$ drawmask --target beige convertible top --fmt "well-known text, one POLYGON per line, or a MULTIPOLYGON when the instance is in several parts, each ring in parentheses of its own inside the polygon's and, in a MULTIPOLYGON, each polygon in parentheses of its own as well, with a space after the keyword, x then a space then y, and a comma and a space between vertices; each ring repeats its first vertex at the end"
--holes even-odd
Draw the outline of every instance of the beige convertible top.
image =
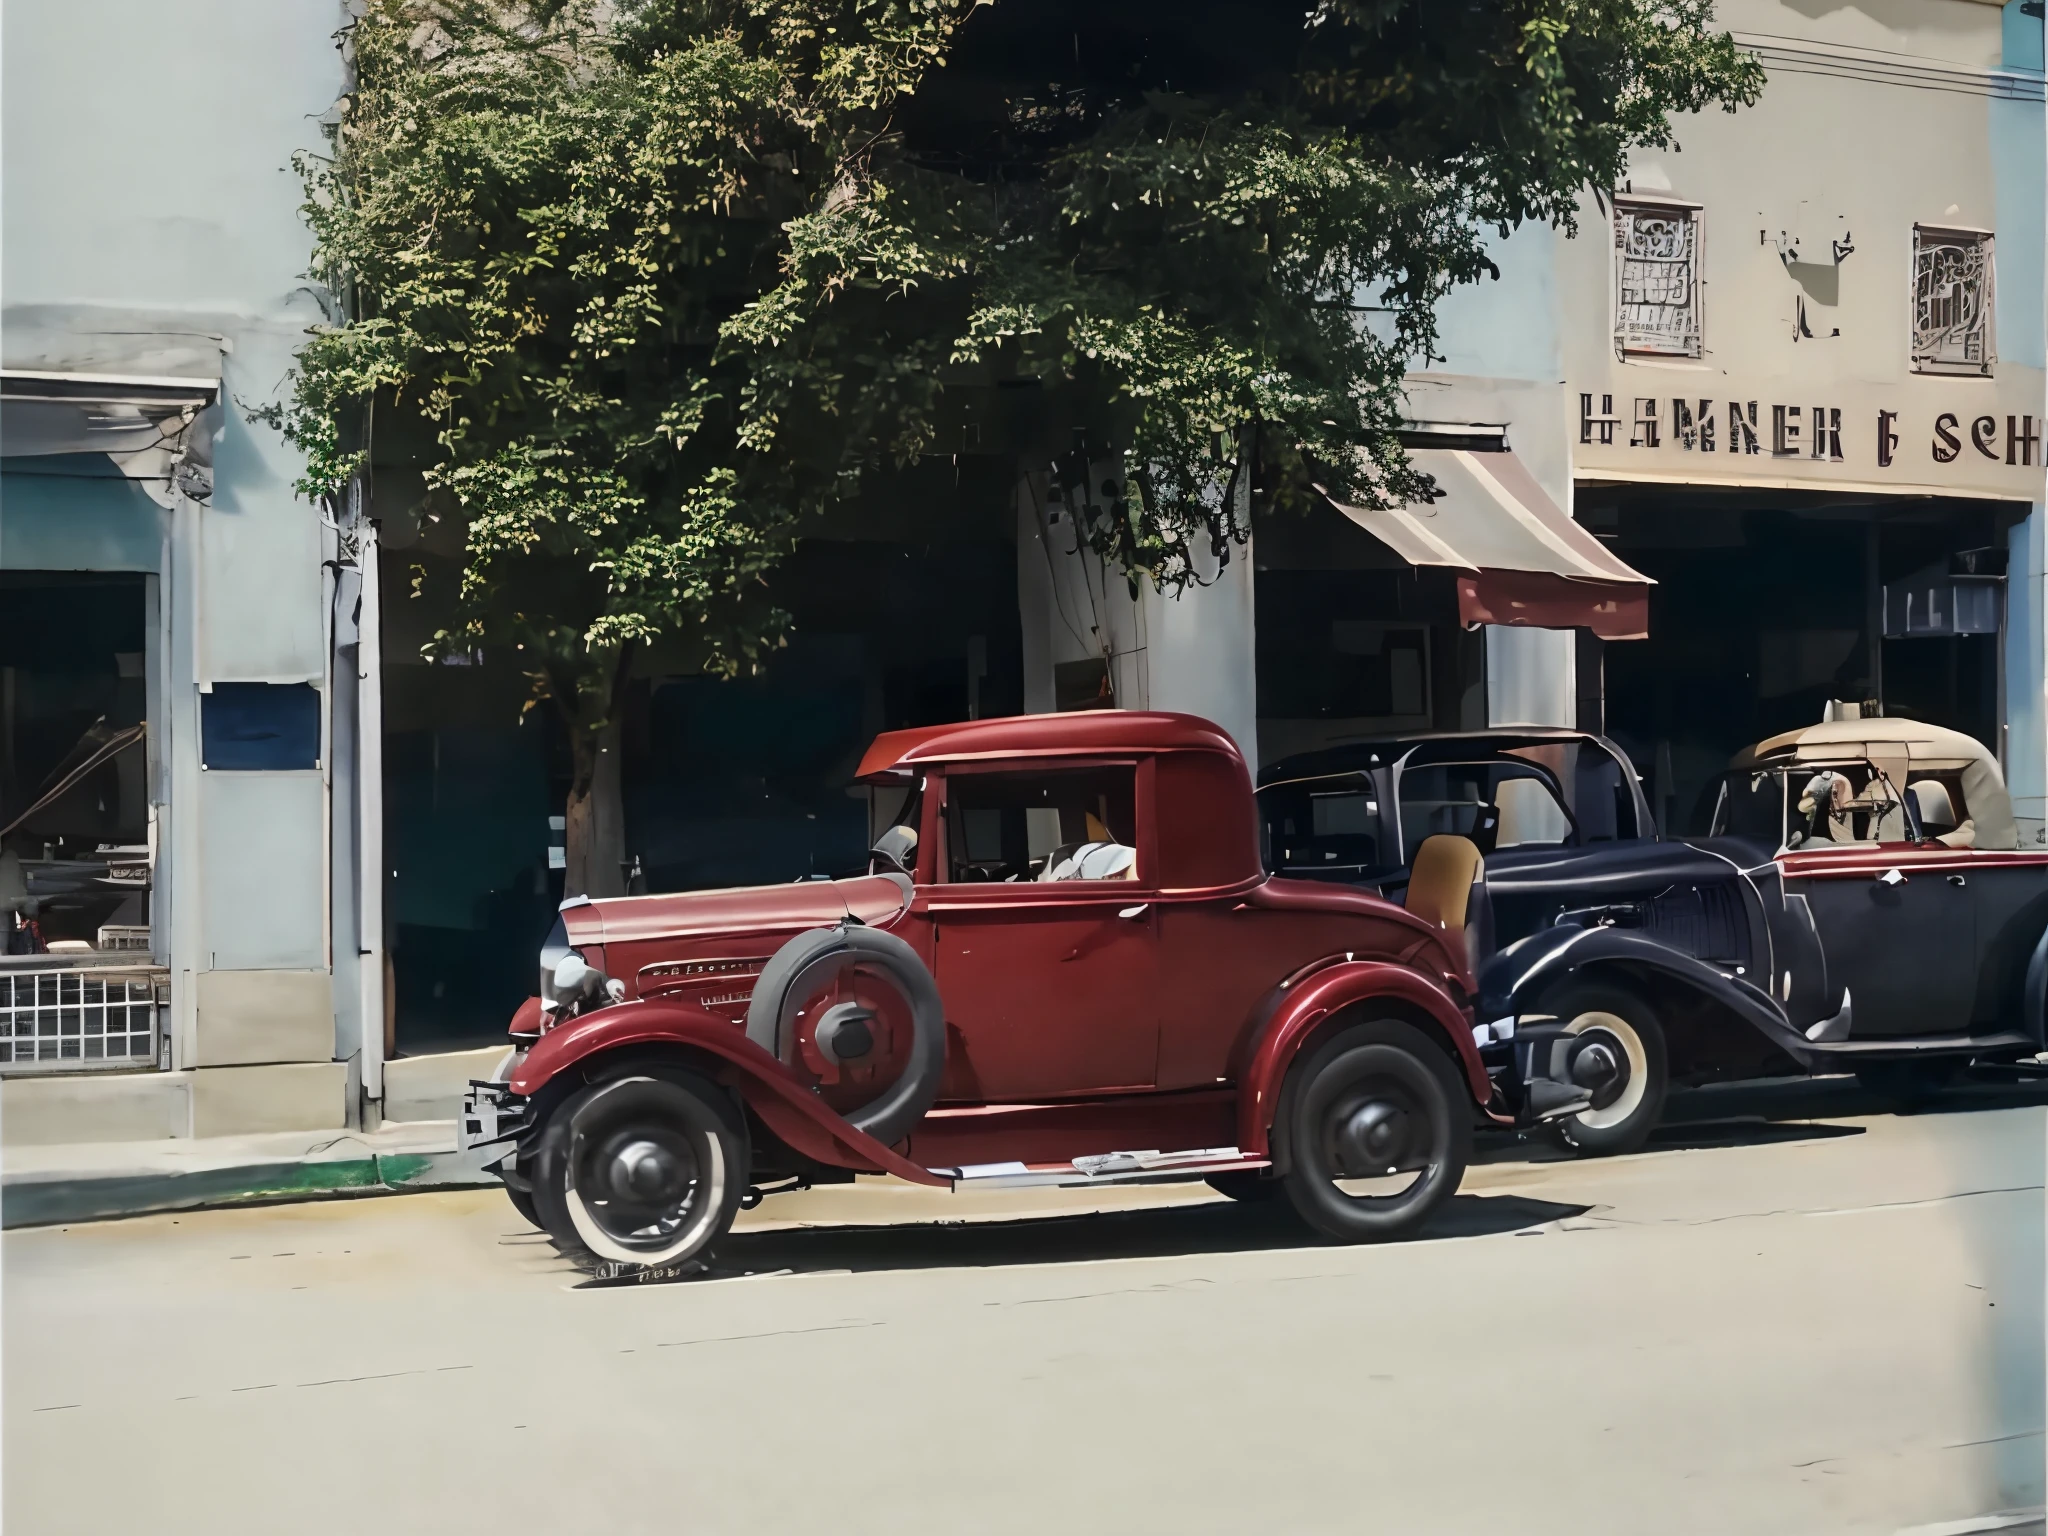
POLYGON ((1884 766, 1904 788, 1907 780, 1927 771, 1959 771, 1969 819, 1974 822, 1974 846, 1986 849, 2017 848, 2017 830, 2008 793, 1995 757, 1981 742, 1964 733, 1919 721, 1892 716, 1827 722, 1780 734, 1737 754, 1729 766, 1735 770, 1859 758, 1884 766), (1903 759, 1903 772, 1894 767, 1903 759))

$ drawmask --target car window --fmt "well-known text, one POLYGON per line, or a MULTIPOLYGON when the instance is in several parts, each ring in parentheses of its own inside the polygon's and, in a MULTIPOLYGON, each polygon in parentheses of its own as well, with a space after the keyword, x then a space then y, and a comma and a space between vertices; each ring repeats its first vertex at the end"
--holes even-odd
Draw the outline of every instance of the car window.
POLYGON ((1509 847, 1562 846, 1574 841, 1574 823, 1548 776, 1533 766, 1518 762, 1497 761, 1471 764, 1435 764, 1404 769, 1399 780, 1399 809, 1403 847, 1409 859, 1428 836, 1447 834, 1473 838, 1485 853, 1509 847))
POLYGON ((1588 742, 1573 746, 1573 804, 1581 838, 1588 843, 1634 838, 1644 835, 1637 826, 1634 796, 1621 764, 1607 752, 1588 742))
POLYGON ((1278 872, 1348 878, 1381 865, 1383 855, 1379 795, 1371 777, 1361 772, 1282 782, 1258 792, 1266 866, 1278 872))
POLYGON ((1814 852, 1904 842, 1909 834, 1902 797, 1885 772, 1867 762, 1801 765, 1796 768, 1735 772, 1724 775, 1711 830, 1712 835, 1735 835, 1771 841, 1783 848, 1814 852))
POLYGON ((1736 837, 1769 842, 1774 848, 1783 846, 1788 831, 1784 774, 1771 771, 1755 771, 1724 774, 1709 834, 1715 837, 1736 837))
POLYGON ((1913 802, 1924 836, 1952 847, 1975 847, 1975 823, 1963 786, 1963 775, 1960 771, 1914 769, 1905 790, 1913 802))
POLYGON ((1138 876, 1134 767, 1120 766, 1105 768, 949 775, 946 788, 947 880, 952 883, 1134 881, 1138 876))
POLYGON ((1885 777, 1866 762, 1813 767, 1810 772, 1793 771, 1788 780, 1790 806, 1787 847, 1815 849, 1844 845, 1865 845, 1901 842, 1907 838, 1906 820, 1899 794, 1885 777))

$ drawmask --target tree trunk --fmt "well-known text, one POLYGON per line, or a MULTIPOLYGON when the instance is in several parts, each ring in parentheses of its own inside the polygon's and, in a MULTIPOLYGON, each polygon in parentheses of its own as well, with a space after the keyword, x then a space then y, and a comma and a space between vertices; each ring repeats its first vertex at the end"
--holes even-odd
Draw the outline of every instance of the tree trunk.
POLYGON ((613 896, 625 894, 625 833, 620 774, 620 731, 618 700, 614 700, 607 719, 595 729, 573 725, 570 731, 574 758, 574 777, 566 805, 566 863, 564 895, 613 896))

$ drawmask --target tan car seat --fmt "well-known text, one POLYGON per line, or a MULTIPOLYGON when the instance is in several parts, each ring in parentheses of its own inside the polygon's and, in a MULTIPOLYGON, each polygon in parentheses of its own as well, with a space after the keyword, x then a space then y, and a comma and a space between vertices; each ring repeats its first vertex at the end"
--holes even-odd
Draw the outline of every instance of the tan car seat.
POLYGON ((1484 859, 1478 847, 1470 838, 1440 834, 1425 838, 1417 850, 1404 900, 1406 909, 1448 933, 1462 938, 1469 961, 1475 969, 1491 942, 1483 882, 1484 859))
POLYGON ((1946 846, 1967 848, 1974 845, 1974 823, 1968 820, 1959 821, 1948 789, 1940 780, 1925 779, 1908 784, 1908 793, 1913 796, 1918 809, 1922 830, 1925 834, 1946 846))
POLYGON ((1499 827, 1493 846, 1502 849, 1534 844, 1543 845, 1563 843, 1570 836, 1570 824, 1558 802, 1544 783, 1532 776, 1504 779, 1495 789, 1495 802, 1499 815, 1499 827))

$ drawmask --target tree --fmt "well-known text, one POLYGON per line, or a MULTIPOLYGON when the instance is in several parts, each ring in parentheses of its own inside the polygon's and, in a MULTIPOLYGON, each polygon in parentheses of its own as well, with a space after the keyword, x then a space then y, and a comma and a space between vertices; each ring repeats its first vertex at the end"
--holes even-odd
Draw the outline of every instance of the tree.
POLYGON ((1247 536, 1243 475, 1266 506, 1302 500, 1315 485, 1371 505, 1422 491, 1395 438, 1406 360, 1429 353, 1438 298, 1491 272, 1483 234, 1536 218, 1571 224, 1582 190, 1614 185, 1630 145, 1668 141, 1672 114, 1754 101, 1762 73, 1712 26, 1709 0, 1328 0, 1305 18, 1297 0, 994 0, 369 0, 351 38, 358 83, 328 159, 305 161, 317 268, 349 301, 346 319, 309 339, 283 426, 309 454, 304 490, 331 497, 362 464, 371 423, 412 418, 432 427, 429 495, 464 528, 464 561, 439 649, 511 653, 567 727, 576 763, 569 805, 569 888, 602 894, 620 887, 615 721, 636 647, 682 636, 700 666, 727 674, 757 665, 783 630, 764 579, 804 525, 844 515, 859 481, 935 451, 970 384, 1035 380, 1102 455, 1124 457, 1124 492, 1088 536, 1132 580, 1177 589, 1247 536))

